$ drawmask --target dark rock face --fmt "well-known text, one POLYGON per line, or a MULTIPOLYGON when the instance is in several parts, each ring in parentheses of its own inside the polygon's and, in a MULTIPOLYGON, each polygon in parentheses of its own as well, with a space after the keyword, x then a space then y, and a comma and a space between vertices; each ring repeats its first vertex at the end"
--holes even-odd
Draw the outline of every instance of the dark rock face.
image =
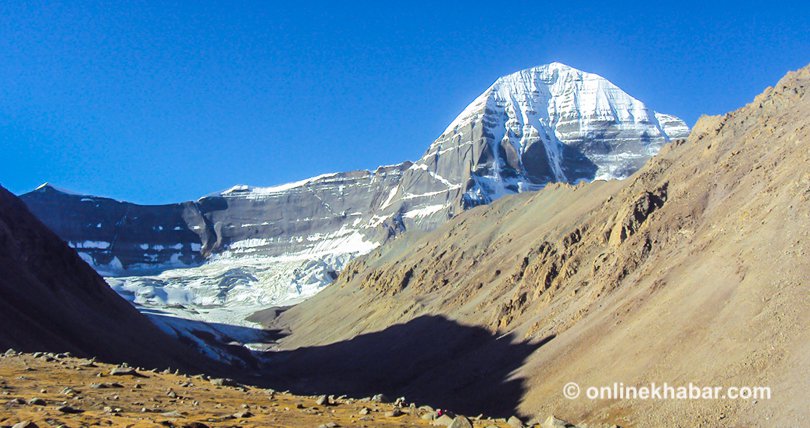
POLYGON ((98 274, 85 263, 61 239, 35 218, 17 197, 0 186, 0 297, 0 349, 12 347, 25 351, 41 351, 66 352, 115 361, 128 361, 136 364, 157 366, 168 365, 192 367, 203 359, 168 337, 111 289, 98 274))
POLYGON ((146 206, 104 198, 70 194, 46 185, 21 197, 31 210, 55 231, 89 263, 107 275, 146 274, 160 270, 198 265, 212 255, 227 252, 229 256, 255 256, 270 257, 294 254, 315 255, 326 252, 354 253, 367 251, 402 229, 395 219, 379 219, 377 208, 388 195, 410 163, 380 168, 374 172, 360 171, 322 176, 299 183, 271 188, 254 188, 238 186, 216 195, 178 204, 146 206))
POLYGON ((203 262, 202 246, 209 238, 207 225, 199 206, 192 202, 168 205, 144 206, 98 197, 74 195, 62 192, 50 186, 46 185, 20 197, 35 214, 81 255, 84 260, 95 266, 107 266, 110 272, 130 267, 147 270, 160 265, 194 265, 203 262))

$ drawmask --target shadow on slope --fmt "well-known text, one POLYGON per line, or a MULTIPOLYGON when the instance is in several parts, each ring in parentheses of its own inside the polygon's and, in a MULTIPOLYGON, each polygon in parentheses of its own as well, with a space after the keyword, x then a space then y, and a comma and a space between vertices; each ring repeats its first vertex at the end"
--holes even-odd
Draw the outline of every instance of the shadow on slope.
POLYGON ((423 316, 402 324, 394 325, 382 331, 361 335, 349 340, 323 346, 309 347, 269 354, 269 371, 267 381, 275 389, 287 389, 300 394, 345 394, 358 397, 382 393, 390 398, 405 396, 408 401, 445 408, 464 414, 483 413, 494 416, 513 415, 525 391, 523 379, 511 376, 522 365, 530 354, 553 338, 549 337, 537 342, 516 342, 511 334, 496 337, 481 327, 463 325, 440 316, 423 316))
POLYGON ((264 352, 249 349, 244 345, 267 346, 282 338, 287 334, 279 330, 270 330, 260 328, 194 320, 172 315, 158 309, 141 307, 141 311, 157 326, 166 333, 178 339, 183 343, 196 349, 201 353, 224 365, 222 371, 237 379, 253 384, 258 383, 250 377, 261 373, 262 361, 268 354, 264 352), (242 373, 246 369, 250 369, 253 373, 242 373))

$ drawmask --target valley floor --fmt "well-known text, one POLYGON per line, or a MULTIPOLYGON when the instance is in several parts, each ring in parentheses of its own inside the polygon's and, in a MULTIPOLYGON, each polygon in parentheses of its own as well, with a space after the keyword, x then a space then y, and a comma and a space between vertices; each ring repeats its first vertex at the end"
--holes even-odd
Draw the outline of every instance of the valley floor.
MULTIPOLYGON (((195 428, 229 426, 252 427, 378 427, 431 426, 434 422, 432 408, 378 402, 372 399, 330 398, 328 405, 318 404, 318 396, 298 396, 283 392, 245 386, 201 375, 192 376, 168 371, 160 372, 125 368, 61 354, 23 354, 8 352, 0 357, 0 426, 38 427, 61 426, 191 427, 195 428), (125 374, 112 375, 118 369, 125 374)), ((482 419, 458 427, 509 427, 505 420, 482 419)))

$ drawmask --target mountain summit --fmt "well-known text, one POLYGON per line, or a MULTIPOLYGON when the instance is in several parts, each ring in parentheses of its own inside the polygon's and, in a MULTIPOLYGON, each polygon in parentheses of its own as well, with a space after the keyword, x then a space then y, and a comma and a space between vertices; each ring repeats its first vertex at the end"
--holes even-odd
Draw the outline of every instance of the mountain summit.
MULTIPOLYGON (((638 169, 669 140, 687 137, 689 129, 683 121, 673 116, 656 112, 599 75, 584 72, 560 63, 554 62, 514 73, 500 78, 463 110, 412 168, 431 172, 428 176, 415 178, 412 185, 439 188, 444 184, 450 192, 458 188, 464 207, 488 203, 506 194, 538 189, 550 182, 575 182, 584 180, 625 178, 638 169)), ((412 184, 406 177, 405 184, 412 184)))

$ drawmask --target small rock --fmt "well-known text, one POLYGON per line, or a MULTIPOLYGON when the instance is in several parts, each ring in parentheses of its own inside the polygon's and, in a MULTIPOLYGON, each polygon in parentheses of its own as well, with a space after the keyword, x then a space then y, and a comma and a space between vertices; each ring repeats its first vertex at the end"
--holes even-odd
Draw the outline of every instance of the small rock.
POLYGON ((67 414, 75 414, 82 413, 85 411, 80 409, 65 405, 57 408, 57 411, 67 414))
POLYGON ((138 373, 134 368, 124 367, 117 367, 110 370, 110 375, 115 376, 126 376, 141 377, 145 377, 138 373))
POLYGON ((515 428, 523 428, 524 426, 523 422, 518 418, 515 416, 511 416, 507 419, 507 423, 510 427, 515 428))
POLYGON ((232 379, 224 378, 215 378, 210 380, 210 383, 215 386, 228 386, 232 387, 239 386, 239 384, 233 380, 232 379))
POLYGON ((162 413, 161 412, 161 416, 166 417, 177 418, 182 417, 185 415, 183 413, 176 411, 171 411, 162 413))
POLYGON ((28 401, 28 405, 35 405, 42 406, 46 405, 46 403, 44 399, 34 397, 29 400, 28 401))
POLYGON ((371 401, 378 402, 386 402, 388 401, 387 397, 383 394, 375 394, 371 399, 371 401))
POLYGON ((389 411, 385 412, 385 416, 388 417, 398 417, 402 415, 403 413, 399 408, 395 408, 391 411, 389 411))
POLYGON ((449 428, 473 428, 473 426, 471 422, 466 417, 462 416, 457 416, 451 423, 448 427, 449 428))
POLYGON ((551 415, 541 424, 541 428, 561 428, 570 427, 574 425, 570 424, 551 415))
POLYGON ((329 400, 326 395, 320 395, 316 400, 316 404, 320 406, 326 406, 330 405, 329 400))
POLYGON ((253 416, 253 414, 249 411, 245 410, 247 411, 238 412, 232 415, 236 418, 249 418, 253 416))
POLYGON ((12 426, 12 428, 38 428, 38 426, 36 423, 29 421, 22 421, 12 426))
POLYGON ((26 404, 25 400, 24 400, 21 398, 15 398, 10 400, 6 403, 9 405, 22 405, 26 404))
POLYGON ((445 414, 434 419, 433 424, 435 426, 448 426, 454 422, 454 419, 445 414))
POLYGON ((359 412, 358 411, 359 415, 363 416, 367 415, 371 412, 369 408, 365 407, 363 407, 359 412))

